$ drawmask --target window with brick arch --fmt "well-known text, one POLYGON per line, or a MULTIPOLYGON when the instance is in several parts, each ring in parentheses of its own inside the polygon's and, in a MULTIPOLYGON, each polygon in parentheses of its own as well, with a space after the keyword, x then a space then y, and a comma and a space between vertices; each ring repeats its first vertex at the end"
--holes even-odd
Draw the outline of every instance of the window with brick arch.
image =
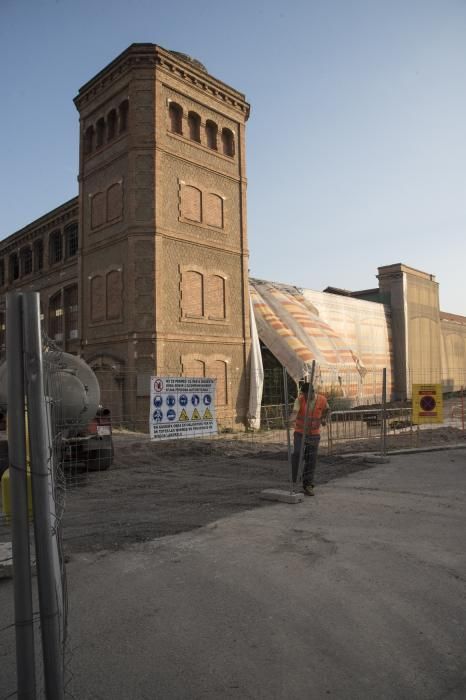
POLYGON ((198 377, 206 377, 205 370, 205 362, 199 359, 192 359, 183 367, 184 373, 189 376, 198 377))
POLYGON ((62 296, 61 291, 50 298, 49 305, 49 314, 48 335, 54 340, 60 344, 63 340, 63 332, 64 310, 62 304, 62 296))
POLYGON ((21 275, 27 275, 33 272, 33 261, 32 250, 30 246, 27 246, 20 251, 20 255, 21 275))
POLYGON ((90 291, 91 321, 94 322, 104 321, 106 317, 106 297, 105 280, 102 275, 95 275, 90 281, 90 291))
POLYGON ((122 217, 123 205, 123 190, 121 182, 113 183, 107 190, 106 195, 106 203, 107 221, 109 222, 117 220, 122 217))
POLYGON ((221 275, 210 275, 207 280, 206 291, 206 314, 208 318, 213 320, 217 319, 221 320, 225 319, 226 315, 225 290, 226 282, 221 275))
POLYGON ((227 378, 228 380, 227 370, 228 366, 226 362, 222 360, 216 360, 209 363, 209 375, 216 379, 216 406, 225 406, 228 402, 228 391, 227 378))
POLYGON ((106 274, 106 316, 108 320, 116 320, 120 318, 122 313, 122 293, 123 289, 122 284, 122 276, 120 270, 112 270, 106 274))
POLYGON ((188 115, 189 136, 191 140, 198 142, 202 141, 201 140, 201 135, 200 131, 201 127, 201 119, 198 113, 190 111, 188 115))
POLYGON ((94 146, 95 133, 94 126, 92 125, 86 129, 84 137, 84 154, 88 154, 92 153, 94 146))
POLYGON ((183 273, 182 280, 182 300, 183 316, 194 318, 202 318, 204 315, 204 305, 203 301, 204 293, 204 278, 202 274, 196 271, 189 270, 183 273))
POLYGON ((9 276, 10 282, 18 279, 20 273, 19 258, 17 253, 13 253, 9 259, 9 276))
POLYGON ((129 102, 126 98, 119 106, 119 132, 120 134, 128 130, 129 116, 129 102))
POLYGON ((78 224, 74 223, 67 226, 64 232, 65 236, 66 254, 67 258, 73 257, 77 254, 78 250, 78 224))
POLYGON ((65 303, 64 302, 65 310, 65 315, 66 337, 69 339, 78 339, 78 285, 74 285, 64 289, 65 303))
POLYGON ((104 192, 98 192, 92 196, 91 201, 91 228, 96 228, 102 225, 106 222, 106 198, 104 192))
POLYGON ((39 240, 34 241, 33 245, 34 267, 34 271, 38 271, 42 270, 43 266, 43 243, 42 239, 37 239, 39 240))
POLYGON ((234 137, 233 133, 230 129, 224 128, 222 130, 222 146, 223 154, 230 157, 233 157, 235 152, 234 147, 234 137))
POLYGON ((206 134, 206 142, 208 147, 216 151, 218 147, 217 144, 217 140, 218 128, 216 123, 207 119, 205 128, 206 134))
POLYGON ((117 129, 117 113, 115 109, 112 109, 109 113, 107 117, 107 142, 115 138, 117 129))
POLYGON ((182 107, 178 104, 174 102, 170 102, 169 109, 170 130, 172 133, 181 134, 183 133, 182 125, 183 111, 182 107))
POLYGON ((98 148, 103 146, 105 141, 105 133, 106 127, 104 118, 100 118, 97 122, 96 127, 96 147, 98 148))
POLYGON ((181 193, 181 213, 183 218, 198 222, 202 222, 202 194, 200 190, 190 185, 183 185, 181 193))
POLYGON ((61 261, 63 256, 62 235, 60 231, 56 231, 50 234, 49 243, 49 263, 52 265, 61 261))
POLYGON ((222 197, 213 193, 205 193, 203 211, 204 214, 203 219, 205 224, 219 228, 224 228, 223 207, 223 201, 222 197))

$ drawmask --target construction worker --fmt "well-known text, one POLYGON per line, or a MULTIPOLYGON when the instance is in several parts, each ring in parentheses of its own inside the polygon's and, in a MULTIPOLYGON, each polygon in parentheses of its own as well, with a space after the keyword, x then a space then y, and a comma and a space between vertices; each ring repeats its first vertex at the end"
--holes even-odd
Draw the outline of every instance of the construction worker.
POLYGON ((316 467, 318 450, 320 439, 320 427, 326 424, 326 419, 329 409, 327 399, 321 394, 317 394, 309 382, 303 382, 298 396, 294 404, 289 420, 290 427, 294 427, 294 449, 292 457, 292 476, 294 484, 298 476, 299 459, 305 424, 306 406, 308 406, 308 412, 306 428, 306 436, 303 457, 304 466, 302 480, 304 494, 314 496, 314 476, 316 467))

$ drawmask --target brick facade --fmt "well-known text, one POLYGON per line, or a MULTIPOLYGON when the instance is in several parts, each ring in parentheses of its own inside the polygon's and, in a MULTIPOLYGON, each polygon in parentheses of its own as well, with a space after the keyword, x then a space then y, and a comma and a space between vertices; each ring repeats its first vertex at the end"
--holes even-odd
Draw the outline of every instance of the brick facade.
POLYGON ((134 44, 80 89, 75 101, 80 117, 79 196, 0 243, 0 278, 4 292, 10 289, 34 289, 40 291, 48 332, 65 350, 81 354, 94 368, 99 377, 105 399, 125 423, 148 423, 148 378, 152 373, 217 376, 220 416, 242 423, 247 411, 247 375, 250 345, 248 291, 248 254, 246 220, 245 124, 250 110, 243 95, 210 76, 199 62, 151 44, 134 44), (41 239, 44 251, 42 266, 34 266, 34 242, 41 239), (69 224, 79 224, 79 246, 75 249, 69 224))

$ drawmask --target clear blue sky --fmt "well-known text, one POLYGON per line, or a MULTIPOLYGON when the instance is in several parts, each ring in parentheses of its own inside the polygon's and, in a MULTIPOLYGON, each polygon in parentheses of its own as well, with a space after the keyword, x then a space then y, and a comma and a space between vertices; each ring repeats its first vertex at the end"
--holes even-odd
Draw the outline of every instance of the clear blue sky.
POLYGON ((6 236, 78 193, 78 116, 72 101, 79 88, 132 42, 150 42, 187 53, 202 61, 213 75, 244 92, 252 106, 247 132, 248 218, 251 275, 318 289, 331 285, 355 290, 376 286, 377 266, 402 262, 436 275, 443 310, 466 315, 466 0, 239 0, 232 2, 205 0, 130 0, 0 0, 0 38, 2 99, 0 139, 1 189, 0 238, 6 236))

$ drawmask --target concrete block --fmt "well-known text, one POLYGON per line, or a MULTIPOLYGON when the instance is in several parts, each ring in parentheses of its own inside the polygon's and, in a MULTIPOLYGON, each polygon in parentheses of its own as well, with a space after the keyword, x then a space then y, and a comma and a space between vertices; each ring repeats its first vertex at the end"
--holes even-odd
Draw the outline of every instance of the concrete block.
POLYGON ((304 493, 292 493, 292 494, 288 491, 277 489, 266 489, 261 492, 260 496, 262 499, 280 502, 293 504, 301 502, 304 500, 304 493))

